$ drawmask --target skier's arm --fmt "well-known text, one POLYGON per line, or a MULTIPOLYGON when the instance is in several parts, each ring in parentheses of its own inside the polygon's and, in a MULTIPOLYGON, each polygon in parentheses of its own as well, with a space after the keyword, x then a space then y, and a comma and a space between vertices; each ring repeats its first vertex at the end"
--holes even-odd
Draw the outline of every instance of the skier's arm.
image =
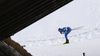
POLYGON ((67 31, 67 27, 64 27, 62 30, 62 34, 65 34, 67 31))
POLYGON ((66 33, 67 32, 67 28, 66 26, 66 31, 63 31, 66 33))

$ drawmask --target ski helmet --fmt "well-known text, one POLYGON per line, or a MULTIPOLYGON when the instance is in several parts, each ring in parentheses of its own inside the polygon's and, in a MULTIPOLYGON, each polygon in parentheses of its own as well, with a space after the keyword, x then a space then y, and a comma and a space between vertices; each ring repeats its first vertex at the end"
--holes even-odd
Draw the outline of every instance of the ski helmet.
POLYGON ((58 28, 58 31, 62 29, 58 28))

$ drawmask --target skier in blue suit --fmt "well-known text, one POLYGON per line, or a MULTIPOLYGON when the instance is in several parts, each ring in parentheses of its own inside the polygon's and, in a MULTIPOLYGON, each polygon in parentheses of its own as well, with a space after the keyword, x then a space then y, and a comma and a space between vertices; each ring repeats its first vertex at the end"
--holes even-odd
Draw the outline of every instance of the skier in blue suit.
POLYGON ((66 42, 63 44, 69 43, 69 40, 67 36, 71 31, 72 29, 69 27, 65 27, 63 28, 59 28, 58 30, 61 34, 65 34, 65 36, 66 42))

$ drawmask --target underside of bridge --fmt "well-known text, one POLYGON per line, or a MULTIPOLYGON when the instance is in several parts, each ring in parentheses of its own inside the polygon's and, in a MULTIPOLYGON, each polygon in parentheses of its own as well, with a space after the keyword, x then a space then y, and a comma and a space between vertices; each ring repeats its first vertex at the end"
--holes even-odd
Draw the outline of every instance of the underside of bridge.
POLYGON ((3 40, 13 35, 19 31, 23 29, 33 23, 45 16, 58 9, 66 4, 67 4, 73 0, 0 0, 0 40, 3 40))

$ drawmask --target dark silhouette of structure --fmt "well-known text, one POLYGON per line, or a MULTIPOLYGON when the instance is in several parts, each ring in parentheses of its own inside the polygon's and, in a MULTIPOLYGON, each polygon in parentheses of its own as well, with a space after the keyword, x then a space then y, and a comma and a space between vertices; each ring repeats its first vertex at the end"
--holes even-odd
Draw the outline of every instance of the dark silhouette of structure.
POLYGON ((3 40, 9 37, 19 31, 33 23, 45 16, 61 7, 68 3, 72 1, 73 0, 0 0, 0 40, 3 40))

